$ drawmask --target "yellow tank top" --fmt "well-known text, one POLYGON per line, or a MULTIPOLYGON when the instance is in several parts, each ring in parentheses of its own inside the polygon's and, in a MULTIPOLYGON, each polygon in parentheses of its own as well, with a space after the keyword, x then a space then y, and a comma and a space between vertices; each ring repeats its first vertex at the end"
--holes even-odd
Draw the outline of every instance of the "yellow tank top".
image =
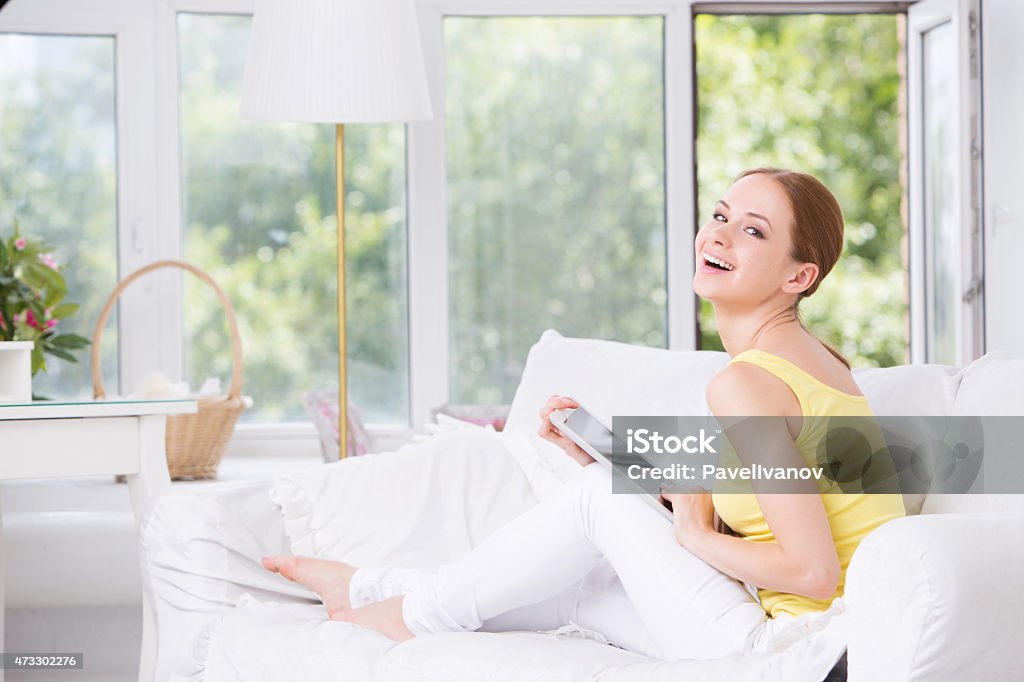
MULTIPOLYGON (((827 609, 834 598, 843 595, 847 568, 856 548, 866 535, 885 522, 906 515, 900 494, 833 493, 821 494, 841 567, 841 573, 836 592, 831 599, 818 600, 803 596, 758 588, 758 596, 765 611, 772 617, 779 613, 799 614, 827 609)), ((866 398, 842 392, 820 381, 788 360, 758 349, 751 349, 738 354, 728 363, 745 362, 765 369, 786 383, 798 398, 803 417, 853 416, 875 417, 866 398)), ((776 542, 764 518, 754 494, 714 492, 713 497, 714 508, 726 524, 750 542, 776 542)), ((816 450, 826 431, 827 419, 803 419, 803 426, 795 444, 808 465, 816 466, 816 450)))

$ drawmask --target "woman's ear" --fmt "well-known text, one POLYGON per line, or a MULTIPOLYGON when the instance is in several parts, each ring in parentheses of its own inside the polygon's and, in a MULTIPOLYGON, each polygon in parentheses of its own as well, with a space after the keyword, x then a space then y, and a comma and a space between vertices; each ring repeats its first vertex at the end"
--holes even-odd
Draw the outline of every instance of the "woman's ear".
POLYGON ((813 263, 802 263, 790 275, 784 285, 783 290, 787 293, 799 294, 805 291, 811 287, 817 279, 819 271, 819 267, 813 263))

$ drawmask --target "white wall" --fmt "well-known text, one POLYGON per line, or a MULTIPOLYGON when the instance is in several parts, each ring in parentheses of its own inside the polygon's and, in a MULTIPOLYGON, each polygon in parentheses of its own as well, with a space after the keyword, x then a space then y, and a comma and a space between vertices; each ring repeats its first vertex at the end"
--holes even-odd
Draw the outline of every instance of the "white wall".
POLYGON ((1020 299, 1024 285, 1024 122, 1024 3, 1019 0, 982 0, 983 79, 984 97, 984 182, 986 267, 986 351, 1003 350, 1024 357, 1024 302, 1020 299))

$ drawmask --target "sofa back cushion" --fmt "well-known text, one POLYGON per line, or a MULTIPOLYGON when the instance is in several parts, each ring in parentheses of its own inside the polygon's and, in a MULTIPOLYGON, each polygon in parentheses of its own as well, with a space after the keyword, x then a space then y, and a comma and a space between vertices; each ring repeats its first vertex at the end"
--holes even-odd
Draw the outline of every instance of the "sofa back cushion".
MULTIPOLYGON (((898 434, 889 434, 889 446, 906 446, 913 449, 920 443, 929 441, 933 437, 930 431, 938 426, 934 417, 949 417, 963 376, 963 371, 954 367, 932 364, 898 366, 887 368, 858 368, 854 370, 854 377, 868 399, 875 414, 889 416, 930 417, 914 423, 912 419, 904 423, 898 434)), ((904 504, 908 514, 919 514, 925 502, 926 493, 904 492, 904 504)))
MULTIPOLYGON (((575 465, 555 446, 535 435, 541 423, 538 413, 549 396, 555 393, 574 397, 608 425, 613 415, 710 415, 705 398, 706 385, 729 360, 727 353, 714 351, 673 351, 594 339, 567 338, 549 328, 531 349, 506 422, 506 430, 524 431, 548 462, 563 478, 573 472, 575 465)), ((955 368, 939 365, 915 365, 890 368, 855 369, 855 377, 876 413, 882 415, 949 416, 964 372, 955 368)), ((918 513, 923 502, 924 495, 906 495, 905 502, 909 513, 918 513)))
POLYGON ((531 349, 506 422, 506 427, 536 432, 540 424, 538 413, 551 394, 568 395, 579 401, 600 419, 610 424, 612 415, 710 415, 705 399, 705 390, 709 381, 729 360, 727 353, 712 351, 679 352, 609 341, 563 337, 558 331, 548 329, 531 349))
POLYGON ((1007 352, 990 352, 972 363, 964 369, 961 383, 953 407, 953 414, 958 415, 1008 416, 1024 416, 1024 358, 1010 356, 1007 352))
POLYGON ((934 364, 922 364, 880 368, 856 368, 853 372, 855 380, 868 399, 875 414, 890 416, 947 416, 951 414, 964 372, 958 368, 934 364))
POLYGON ((711 351, 680 352, 602 340, 563 337, 558 331, 548 329, 531 349, 505 425, 506 431, 522 431, 563 480, 579 467, 557 447, 536 435, 540 425, 539 412, 551 394, 572 396, 600 419, 611 426, 612 415, 710 415, 704 396, 706 385, 728 360, 728 354, 711 351))
MULTIPOLYGON (((982 416, 1024 416, 1024 358, 1015 358, 1004 352, 992 352, 973 362, 964 369, 952 413, 957 416, 977 415, 982 416)), ((929 494, 922 510, 924 514, 947 513, 982 513, 1011 512, 1024 513, 1024 494, 929 494)), ((1017 453, 1000 453, 1004 456, 1024 457, 1024 444, 1017 453)), ((987 466, 992 476, 994 462, 990 460, 987 466)))
MULTIPOLYGON (((716 351, 673 351, 602 340, 563 337, 558 331, 548 329, 531 349, 507 419, 507 427, 536 432, 539 425, 538 412, 551 394, 570 395, 583 403, 600 418, 610 420, 611 415, 706 415, 710 413, 704 397, 707 383, 728 361, 729 355, 716 351)), ((853 374, 877 415, 945 416, 951 414, 964 374, 983 362, 983 358, 966 370, 942 365, 911 365, 888 368, 856 368, 853 374)), ((992 366, 974 370, 979 382, 984 381, 983 372, 998 372, 999 368, 992 366)), ((1017 399, 1024 415, 1024 392, 1018 388, 1017 399)), ((1019 386, 1024 385, 1024 360, 1020 360, 1019 386)), ((998 396, 989 402, 1010 402, 998 396)), ((997 414, 987 409, 983 414, 997 414)))

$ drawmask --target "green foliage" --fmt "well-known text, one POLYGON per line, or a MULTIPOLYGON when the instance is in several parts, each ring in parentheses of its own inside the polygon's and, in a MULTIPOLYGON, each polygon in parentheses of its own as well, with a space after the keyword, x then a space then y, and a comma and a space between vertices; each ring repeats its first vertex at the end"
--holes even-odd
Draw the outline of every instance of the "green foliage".
POLYGON ((12 234, 7 240, 0 239, 0 341, 34 341, 30 368, 33 375, 47 369, 45 353, 73 363, 78 361, 71 352, 88 346, 88 340, 76 334, 63 332, 58 327, 60 321, 73 315, 77 309, 77 304, 61 303, 68 290, 60 267, 49 253, 50 249, 42 240, 22 237, 16 222, 12 234))
MULTIPOLYGON (((14 219, 52 246, 53 259, 66 265, 61 271, 67 289, 81 307, 77 310, 57 305, 53 312, 60 319, 61 335, 89 336, 103 303, 117 282, 117 178, 116 167, 114 38, 109 37, 0 34, 0 213, 0 229, 10 227, 14 219)), ((33 391, 51 396, 72 399, 92 396, 89 363, 49 362, 45 373, 33 378, 33 391)), ((106 386, 117 386, 117 309, 108 320, 102 351, 103 379, 106 386)), ((37 279, 49 275, 38 268, 34 268, 37 279)), ((36 367, 47 358, 37 355, 36 367)), ((60 351, 75 350, 62 346, 53 346, 60 351)))
POLYGON ((543 330, 552 326, 563 333, 664 347, 667 343, 664 136, 663 20, 659 17, 594 17, 450 18, 445 19, 446 121, 448 191, 450 350, 452 401, 470 403, 510 402, 529 350, 543 330))
MULTIPOLYGON (((665 187, 663 25, 658 17, 446 18, 446 101, 433 106, 447 120, 450 331, 453 401, 502 402, 510 400, 529 347, 543 329, 657 346, 666 345, 665 192, 690 192, 689 187, 665 187)), ((802 304, 805 322, 859 365, 892 365, 906 357, 906 309, 900 210, 897 22, 895 16, 707 16, 697 17, 699 207, 704 213, 737 172, 757 164, 788 166, 814 173, 836 192, 847 216, 846 255, 815 296, 802 304)), ((273 124, 238 119, 238 92, 250 25, 247 17, 183 13, 179 15, 184 256, 214 276, 236 306, 244 344, 246 388, 257 405, 242 418, 263 421, 304 419, 299 393, 337 382, 336 218, 333 126, 273 124)), ((117 236, 113 41, 107 38, 1 36, 0 49, 0 206, 54 244, 54 257, 70 264, 64 276, 82 307, 49 306, 68 332, 86 333, 116 281, 117 236), (22 60, 28 40, 33 59, 22 60)), ((351 395, 371 422, 403 422, 408 414, 408 323, 404 141, 402 125, 346 127, 346 231, 349 370, 351 395)), ((221 308, 207 287, 185 276, 186 377, 195 385, 206 375, 229 376, 230 346, 221 308)), ((57 363, 42 380, 64 395, 88 390, 87 368, 57 363)), ((116 384, 116 320, 112 315, 103 338, 104 383, 116 384)), ((708 307, 700 316, 704 347, 718 341, 708 307)), ((48 274, 33 266, 28 277, 41 286, 48 274)), ((54 341, 57 352, 75 351, 54 341)))
MULTIPOLYGON (((702 221, 734 176, 746 168, 768 165, 807 171, 822 180, 836 195, 844 211, 846 223, 844 255, 814 296, 801 303, 802 318, 810 329, 842 350, 856 366, 889 366, 907 361, 907 296, 901 247, 905 232, 900 209, 901 198, 898 95, 900 86, 898 21, 895 15, 852 15, 726 16, 699 15, 696 20, 698 95, 698 202, 702 221)), ((703 301, 700 316, 703 348, 720 348, 710 304, 703 301)))

